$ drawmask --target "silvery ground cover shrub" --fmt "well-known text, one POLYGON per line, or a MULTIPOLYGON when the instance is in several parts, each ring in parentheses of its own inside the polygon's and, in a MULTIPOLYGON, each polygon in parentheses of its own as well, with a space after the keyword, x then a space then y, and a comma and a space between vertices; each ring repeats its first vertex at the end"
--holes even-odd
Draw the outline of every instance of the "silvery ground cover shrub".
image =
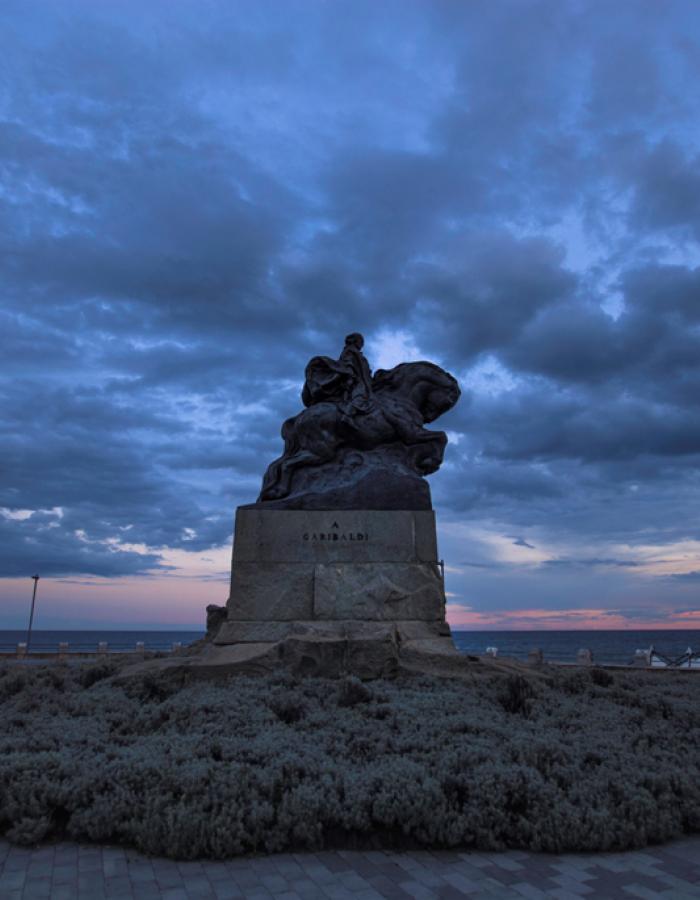
POLYGON ((612 673, 585 669, 506 672, 477 665, 460 679, 404 675, 393 681, 294 679, 289 676, 234 678, 224 683, 184 683, 158 675, 146 675, 123 684, 114 682, 115 664, 0 668, 0 833, 19 844, 55 837, 128 843, 145 852, 180 858, 223 858, 247 852, 361 843, 498 848, 515 847, 549 851, 604 850, 638 847, 700 829, 700 679, 692 674, 646 672, 612 673))

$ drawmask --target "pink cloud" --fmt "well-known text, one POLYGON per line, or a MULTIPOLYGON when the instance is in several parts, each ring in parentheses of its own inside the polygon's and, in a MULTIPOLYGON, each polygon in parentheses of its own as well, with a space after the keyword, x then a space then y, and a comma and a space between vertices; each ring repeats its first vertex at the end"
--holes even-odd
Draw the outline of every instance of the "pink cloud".
POLYGON ((447 618, 453 629, 487 630, 605 630, 628 629, 632 630, 691 629, 700 628, 700 610, 690 610, 666 613, 659 612, 657 618, 627 616, 596 608, 568 610, 564 609, 545 610, 541 609, 474 611, 455 604, 447 604, 447 618))

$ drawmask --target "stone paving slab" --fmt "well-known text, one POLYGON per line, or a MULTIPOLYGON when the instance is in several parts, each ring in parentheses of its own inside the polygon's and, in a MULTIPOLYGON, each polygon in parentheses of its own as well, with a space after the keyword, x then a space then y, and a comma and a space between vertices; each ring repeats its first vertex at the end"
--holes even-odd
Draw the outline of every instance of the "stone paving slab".
POLYGON ((456 900, 467 897, 477 900, 540 900, 547 897, 557 900, 630 900, 634 898, 668 898, 672 900, 700 900, 700 835, 638 852, 591 854, 538 854, 515 851, 492 853, 448 851, 386 852, 335 851, 269 855, 223 861, 182 862, 146 857, 130 849, 59 843, 30 849, 15 847, 0 839, 0 900, 218 900, 456 900))

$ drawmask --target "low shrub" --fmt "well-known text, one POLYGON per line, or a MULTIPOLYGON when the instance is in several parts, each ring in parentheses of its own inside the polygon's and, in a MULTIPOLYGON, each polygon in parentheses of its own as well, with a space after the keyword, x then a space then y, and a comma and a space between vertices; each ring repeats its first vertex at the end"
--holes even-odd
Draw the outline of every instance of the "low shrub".
POLYGON ((268 701, 268 706, 280 721, 286 724, 290 725, 298 722, 304 718, 305 710, 305 704, 297 697, 290 697, 282 695, 272 696, 268 701))
POLYGON ((348 676, 341 681, 337 693, 337 702, 339 707, 353 707, 361 703, 368 703, 372 698, 372 692, 361 680, 354 676, 348 676))
MULTIPOLYGON (((146 672, 139 677, 130 680, 125 684, 124 689, 130 698, 147 703, 153 702, 160 703, 177 693, 186 683, 185 679, 176 675, 153 672, 146 672)), ((111 672, 106 672, 102 669, 97 672, 97 677, 93 680, 98 680, 109 675, 113 675, 115 671, 113 667, 111 672)))
POLYGON ((586 693, 590 687, 591 681, 586 672, 580 669, 576 669, 572 671, 564 671, 554 680, 554 684, 565 693, 572 695, 578 695, 586 693))
POLYGON ((81 666, 78 675, 78 680, 81 686, 88 688, 99 681, 114 675, 116 670, 115 663, 105 662, 101 662, 94 664, 88 664, 81 666))
POLYGON ((23 670, 12 670, 7 666, 3 666, 0 670, 0 702, 1 702, 26 689, 28 681, 23 670))
POLYGON ((75 840, 126 843, 148 853, 180 858, 225 858, 244 853, 322 847, 332 841, 405 842, 428 847, 521 848, 551 852, 617 850, 663 841, 700 828, 700 679, 691 674, 631 672, 615 676, 610 686, 598 685, 590 672, 499 675, 477 667, 467 680, 403 675, 392 681, 293 679, 285 675, 185 684, 153 674, 123 685, 88 668, 65 666, 51 674, 40 666, 0 671, 0 831, 12 842, 28 844, 64 836, 75 840))
POLYGON ((506 681, 505 688, 498 693, 498 701, 505 711, 512 714, 519 714, 525 717, 529 716, 532 710, 533 700, 535 693, 530 683, 522 675, 510 675, 506 681))
POLYGON ((589 669, 589 675, 592 682, 599 687, 609 687, 614 684, 615 680, 613 674, 603 668, 597 667, 589 669))

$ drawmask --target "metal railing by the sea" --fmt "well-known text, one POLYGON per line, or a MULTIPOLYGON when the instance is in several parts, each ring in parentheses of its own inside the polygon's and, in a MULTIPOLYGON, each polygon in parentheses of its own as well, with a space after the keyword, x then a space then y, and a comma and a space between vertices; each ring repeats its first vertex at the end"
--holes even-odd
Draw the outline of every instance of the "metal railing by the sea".
MULTIPOLYGON (((653 645, 646 649, 638 649, 631 660, 627 663, 595 662, 593 651, 587 648, 578 649, 575 662, 545 659, 545 654, 541 648, 535 648, 529 651, 527 658, 527 663, 532 666, 542 666, 546 663, 561 666, 591 666, 595 665, 604 668, 646 668, 657 669, 700 670, 700 651, 694 651, 689 647, 681 654, 675 657, 671 657, 656 650, 653 645)), ((507 657, 499 657, 499 648, 494 646, 488 646, 482 657, 493 659, 507 657)), ((470 656, 477 660, 480 656, 470 656)))
POLYGON ((700 651, 693 651, 690 647, 683 653, 676 657, 670 657, 656 650, 653 645, 647 649, 637 650, 633 661, 634 665, 656 668, 689 669, 700 669, 700 651))
POLYGON ((178 653, 185 645, 181 642, 173 642, 169 648, 158 647, 158 648, 147 647, 144 641, 137 641, 133 647, 110 647, 109 642, 99 641, 92 647, 82 644, 78 647, 72 646, 67 642, 58 642, 56 647, 29 648, 27 642, 23 641, 18 643, 14 649, 6 649, 0 650, 0 659, 39 660, 39 659, 52 660, 101 658, 113 655, 125 656, 129 654, 143 657, 147 655, 151 656, 178 653))

